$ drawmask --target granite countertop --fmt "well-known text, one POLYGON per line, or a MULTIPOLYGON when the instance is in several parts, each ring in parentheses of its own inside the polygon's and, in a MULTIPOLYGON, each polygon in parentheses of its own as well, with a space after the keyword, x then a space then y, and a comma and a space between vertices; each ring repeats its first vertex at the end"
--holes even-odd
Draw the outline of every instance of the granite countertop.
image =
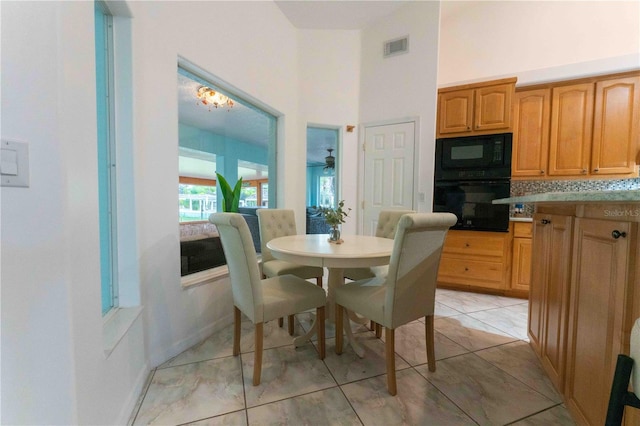
POLYGON ((566 192, 553 192, 520 196, 493 200, 492 204, 535 203, 555 203, 568 202, 583 203, 595 202, 640 203, 640 189, 634 190, 620 190, 598 191, 566 192))

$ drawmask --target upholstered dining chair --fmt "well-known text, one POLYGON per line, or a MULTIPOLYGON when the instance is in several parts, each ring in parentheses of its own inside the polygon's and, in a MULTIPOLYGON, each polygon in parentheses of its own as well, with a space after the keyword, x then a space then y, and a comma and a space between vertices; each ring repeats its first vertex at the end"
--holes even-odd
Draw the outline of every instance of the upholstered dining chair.
MULTIPOLYGON (((282 275, 291 274, 304 279, 316 278, 316 282, 319 287, 322 287, 323 267, 306 266, 280 260, 274 258, 270 250, 266 245, 272 239, 283 236, 296 235, 296 228, 294 211, 287 209, 258 209, 257 212, 261 241, 262 267, 263 278, 268 278, 282 275)), ((294 320, 293 316, 289 316, 288 321, 288 331, 291 336, 294 331, 294 320)), ((279 325, 282 326, 282 319, 279 319, 279 325)))
POLYGON ((240 352, 241 313, 245 314, 255 326, 255 343, 253 385, 259 385, 261 377, 263 344, 263 324, 268 321, 312 309, 316 307, 319 357, 325 359, 325 344, 324 329, 326 294, 323 289, 301 278, 291 275, 281 275, 261 280, 256 252, 248 226, 244 218, 238 213, 213 213, 208 220, 217 227, 225 254, 229 271, 234 305, 234 330, 233 353, 236 357, 240 352))
POLYGON ((636 319, 631 331, 630 342, 630 356, 619 354, 617 360, 605 422, 605 426, 618 426, 622 424, 625 406, 630 406, 640 410, 640 399, 638 398, 640 386, 640 319, 636 319), (635 392, 629 390, 629 385, 630 381, 635 392))
MULTIPOLYGON (((381 210, 378 217, 378 221, 376 227, 375 236, 383 238, 393 239, 395 235, 398 222, 403 214, 407 214, 416 213, 412 210, 381 210)), ((388 272, 388 265, 381 265, 381 266, 358 268, 346 268, 344 271, 344 277, 354 281, 370 278, 377 276, 385 276, 388 272)), ((375 330, 376 337, 381 338, 381 326, 371 321, 371 330, 375 330)))
MULTIPOLYGON (((386 277, 379 276, 346 284, 336 289, 336 330, 342 330, 344 310, 350 310, 362 315, 385 327, 385 351, 388 393, 395 396, 397 392, 395 369, 395 328, 425 316, 426 347, 429 371, 435 371, 434 343, 434 313, 436 281, 443 243, 448 229, 456 223, 456 215, 449 213, 417 213, 403 215, 398 222, 388 273, 386 277)), ((342 333, 336 333, 336 354, 342 353, 343 337, 342 333)))

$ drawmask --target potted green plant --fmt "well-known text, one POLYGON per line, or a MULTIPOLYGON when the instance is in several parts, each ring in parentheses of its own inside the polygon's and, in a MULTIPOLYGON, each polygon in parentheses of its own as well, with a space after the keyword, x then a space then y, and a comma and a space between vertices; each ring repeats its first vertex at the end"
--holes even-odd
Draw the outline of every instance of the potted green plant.
POLYGON ((219 183, 223 198, 222 207, 223 212, 238 212, 239 203, 242 184, 242 177, 239 178, 235 185, 233 190, 227 180, 220 174, 216 171, 216 175, 219 183))
POLYGON ((342 243, 343 241, 340 237, 340 231, 339 226, 343 223, 345 223, 351 208, 344 209, 345 200, 340 200, 337 208, 329 207, 315 207, 320 212, 321 212, 327 224, 332 227, 329 237, 329 242, 334 243, 342 243))

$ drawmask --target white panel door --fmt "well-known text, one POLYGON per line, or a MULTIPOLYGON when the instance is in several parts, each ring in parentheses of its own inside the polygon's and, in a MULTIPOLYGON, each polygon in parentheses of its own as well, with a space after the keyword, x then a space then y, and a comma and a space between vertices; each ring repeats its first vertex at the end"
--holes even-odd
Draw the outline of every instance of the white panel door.
POLYGON ((415 122, 365 127, 364 163, 363 230, 363 235, 374 235, 380 211, 386 209, 413 209, 414 179, 414 168, 415 122))

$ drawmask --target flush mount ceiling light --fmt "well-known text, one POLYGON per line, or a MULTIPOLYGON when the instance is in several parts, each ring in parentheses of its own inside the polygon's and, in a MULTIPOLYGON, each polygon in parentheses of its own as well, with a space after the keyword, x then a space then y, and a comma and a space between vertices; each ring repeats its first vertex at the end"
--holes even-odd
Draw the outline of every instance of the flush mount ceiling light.
POLYGON ((324 170, 333 169, 335 168, 335 158, 332 154, 333 149, 328 149, 326 150, 330 153, 329 154, 326 158, 325 156, 325 165, 324 170))
POLYGON ((234 106, 234 102, 228 97, 210 88, 205 86, 201 86, 197 92, 197 97, 202 104, 208 106, 210 112, 212 106, 216 108, 221 108, 228 107, 229 110, 234 106))

